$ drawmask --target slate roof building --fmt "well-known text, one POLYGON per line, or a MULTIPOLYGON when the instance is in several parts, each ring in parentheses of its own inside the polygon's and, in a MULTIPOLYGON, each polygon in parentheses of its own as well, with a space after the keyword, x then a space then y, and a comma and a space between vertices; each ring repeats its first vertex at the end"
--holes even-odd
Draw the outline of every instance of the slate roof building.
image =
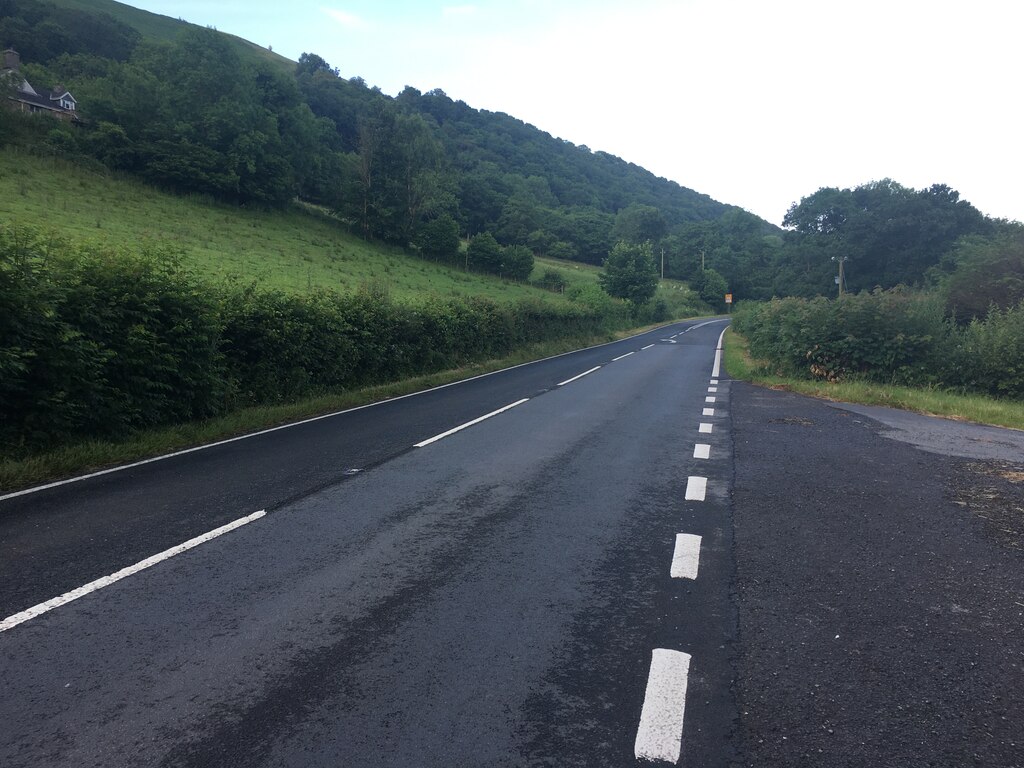
POLYGON ((58 85, 48 92, 42 94, 36 91, 20 73, 20 56, 14 49, 8 49, 3 52, 3 68, 0 72, 0 78, 14 80, 14 93, 8 96, 9 108, 18 111, 33 113, 47 113, 56 118, 76 122, 80 120, 76 112, 77 102, 69 91, 63 85, 58 85))

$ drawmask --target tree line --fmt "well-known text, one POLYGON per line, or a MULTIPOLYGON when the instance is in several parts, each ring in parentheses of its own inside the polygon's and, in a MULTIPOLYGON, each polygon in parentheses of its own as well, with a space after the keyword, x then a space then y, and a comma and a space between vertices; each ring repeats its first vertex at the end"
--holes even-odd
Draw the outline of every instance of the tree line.
MULTIPOLYGON (((36 83, 64 82, 75 93, 87 122, 82 129, 48 125, 43 150, 80 156, 177 192, 207 195, 242 205, 283 206, 297 198, 326 207, 364 237, 397 244, 431 258, 516 278, 528 273, 526 253, 601 265, 619 242, 635 248, 647 243, 659 274, 688 281, 719 309, 727 290, 739 300, 835 294, 836 264, 843 262, 848 290, 948 284, 962 316, 980 313, 992 301, 1003 307, 1020 294, 1019 225, 987 218, 945 184, 915 191, 887 178, 849 189, 821 188, 793 205, 778 228, 739 208, 725 205, 613 156, 561 140, 508 115, 475 109, 437 89, 424 93, 408 86, 393 99, 310 52, 288 67, 242 54, 226 35, 189 25, 174 42, 152 40, 105 14, 65 10, 40 0, 0 0, 0 45, 17 47, 24 55, 24 73, 36 83), (480 242, 466 254, 459 242, 471 238, 480 242)), ((0 111, 0 143, 28 140, 13 116, 0 111)))

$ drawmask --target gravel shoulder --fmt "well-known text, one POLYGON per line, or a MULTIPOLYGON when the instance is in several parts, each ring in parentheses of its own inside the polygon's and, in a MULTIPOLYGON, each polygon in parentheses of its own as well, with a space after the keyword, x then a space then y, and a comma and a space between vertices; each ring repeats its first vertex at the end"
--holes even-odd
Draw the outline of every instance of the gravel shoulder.
POLYGON ((1020 552, 1024 515, 1024 433, 907 414, 898 416, 860 407, 846 407, 736 382, 732 385, 735 459, 734 510, 740 645, 737 682, 744 764, 760 766, 1024 766, 1024 553, 1020 552))

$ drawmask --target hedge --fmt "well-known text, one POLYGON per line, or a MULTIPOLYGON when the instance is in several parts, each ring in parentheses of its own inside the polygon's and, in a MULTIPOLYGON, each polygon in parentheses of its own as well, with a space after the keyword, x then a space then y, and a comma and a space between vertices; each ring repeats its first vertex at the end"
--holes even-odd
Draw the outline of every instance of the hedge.
POLYGON ((778 374, 833 381, 855 378, 913 386, 932 386, 1011 398, 1024 398, 1024 303, 1005 310, 993 308, 986 317, 961 326, 945 311, 943 298, 939 294, 896 289, 849 295, 837 300, 788 298, 740 306, 733 318, 735 329, 749 340, 751 355, 767 362, 778 374))
POLYGON ((322 291, 297 296, 254 286, 240 288, 207 284, 183 267, 179 253, 168 247, 146 246, 133 251, 73 243, 31 227, 0 225, 0 437, 5 455, 20 454, 83 438, 116 437, 135 430, 212 417, 243 406, 290 401, 306 396, 398 380, 509 353, 523 344, 607 332, 623 318, 586 304, 556 306, 536 301, 505 305, 478 298, 431 299, 418 303, 395 302, 380 290, 369 288, 351 293, 322 291))

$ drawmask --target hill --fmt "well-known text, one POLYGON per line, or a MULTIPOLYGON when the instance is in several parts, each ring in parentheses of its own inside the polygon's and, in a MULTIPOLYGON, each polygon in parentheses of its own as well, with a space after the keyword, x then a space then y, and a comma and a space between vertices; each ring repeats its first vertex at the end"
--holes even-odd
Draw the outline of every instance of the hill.
POLYGON ((283 208, 296 198, 330 209, 362 237, 404 247, 414 246, 424 225, 450 215, 463 237, 489 231, 504 245, 528 246, 535 254, 599 264, 616 240, 655 240, 666 252, 666 275, 683 279, 696 277, 695 243, 712 233, 738 251, 777 230, 765 221, 615 157, 557 138, 506 114, 478 110, 437 90, 423 94, 409 87, 393 99, 358 78, 346 79, 317 54, 307 53, 296 64, 230 35, 103 0, 0 0, 0 43, 20 49, 25 73, 35 82, 62 82, 74 91, 85 126, 51 138, 50 148, 69 156, 86 156, 174 192, 204 194, 225 202, 283 208))

